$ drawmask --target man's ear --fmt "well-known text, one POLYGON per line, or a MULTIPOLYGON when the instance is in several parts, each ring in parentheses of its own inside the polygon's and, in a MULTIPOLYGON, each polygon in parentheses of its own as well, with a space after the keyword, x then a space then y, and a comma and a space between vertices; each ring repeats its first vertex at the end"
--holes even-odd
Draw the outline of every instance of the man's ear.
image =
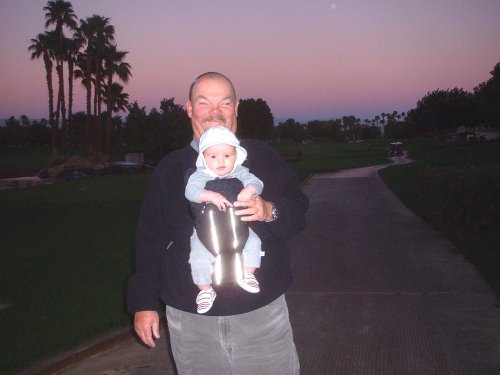
POLYGON ((189 118, 192 118, 192 114, 193 110, 191 102, 188 100, 186 103, 186 111, 189 118))

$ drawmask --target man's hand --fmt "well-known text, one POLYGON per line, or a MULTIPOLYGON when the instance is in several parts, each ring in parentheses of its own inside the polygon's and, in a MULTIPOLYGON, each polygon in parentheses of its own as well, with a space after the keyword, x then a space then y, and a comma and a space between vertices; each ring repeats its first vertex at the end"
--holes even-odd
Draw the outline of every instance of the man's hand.
POLYGON ((268 221, 272 219, 272 204, 264 200, 259 196, 254 196, 248 201, 238 201, 234 202, 234 207, 246 207, 243 209, 235 210, 235 215, 242 216, 241 219, 243 221, 268 221))
POLYGON ((159 330, 159 314, 155 311, 141 311, 135 313, 134 319, 134 323, 135 331, 140 339, 148 346, 154 348, 155 344, 153 337, 157 339, 161 338, 160 337, 159 330))

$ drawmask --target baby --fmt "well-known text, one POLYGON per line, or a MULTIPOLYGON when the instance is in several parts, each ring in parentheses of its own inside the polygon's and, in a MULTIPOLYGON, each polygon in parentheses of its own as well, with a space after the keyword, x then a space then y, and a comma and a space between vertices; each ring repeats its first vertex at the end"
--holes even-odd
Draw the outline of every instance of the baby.
MULTIPOLYGON (((260 195, 263 189, 263 183, 246 168, 241 165, 246 158, 247 153, 233 133, 225 127, 218 126, 207 129, 201 136, 199 143, 199 153, 196 163, 197 170, 190 176, 186 186, 185 197, 192 202, 201 203, 211 202, 221 211, 232 206, 235 197, 237 201, 249 201, 254 195, 260 195), (210 186, 217 187, 217 179, 224 179, 225 187, 224 194, 210 189, 210 186), (228 186, 232 186, 236 194, 231 199, 226 192, 228 186)), ((194 229, 191 241, 190 261, 193 280, 200 290, 196 299, 198 313, 203 314, 210 310, 216 297, 216 293, 212 286, 213 263, 215 258, 202 243, 194 229)), ((254 275, 255 270, 260 267, 261 247, 261 240, 253 230, 249 227, 249 235, 242 252, 243 256, 243 278, 237 281, 239 286, 250 293, 258 293, 260 289, 259 284, 254 275)))

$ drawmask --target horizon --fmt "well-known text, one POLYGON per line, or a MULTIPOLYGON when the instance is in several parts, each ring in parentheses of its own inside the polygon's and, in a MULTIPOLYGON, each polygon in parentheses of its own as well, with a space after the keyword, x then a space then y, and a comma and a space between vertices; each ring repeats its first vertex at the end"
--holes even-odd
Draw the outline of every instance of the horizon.
MULTIPOLYGON (((402 4, 396 0, 377 2, 366 0, 315 1, 306 3, 300 0, 274 1, 261 5, 240 1, 217 0, 210 3, 148 1, 147 6, 131 0, 76 0, 71 2, 78 19, 98 14, 109 18, 116 31, 116 41, 119 49, 129 51, 126 60, 132 66, 132 77, 123 90, 129 94, 130 103, 136 101, 149 112, 153 107, 159 109, 161 100, 174 97, 176 104, 185 105, 189 86, 194 77, 206 71, 219 71, 233 80, 239 99, 260 98, 267 102, 276 120, 292 118, 302 123, 314 120, 329 120, 351 115, 362 120, 371 119, 384 112, 405 112, 416 107, 417 101, 433 90, 458 87, 470 92, 477 86, 491 77, 489 73, 500 59, 500 24, 498 20, 500 2, 493 0, 464 1, 460 0, 423 1, 402 4)), ((44 0, 7 0, 0 3, 0 47, 3 51, 0 74, 5 85, 0 94, 0 118, 20 117, 23 113, 31 119, 48 118, 47 93, 43 60, 31 61, 28 49, 31 38, 44 31, 44 0)), ((84 92, 78 79, 74 88, 75 101, 73 112, 84 111, 84 92)))

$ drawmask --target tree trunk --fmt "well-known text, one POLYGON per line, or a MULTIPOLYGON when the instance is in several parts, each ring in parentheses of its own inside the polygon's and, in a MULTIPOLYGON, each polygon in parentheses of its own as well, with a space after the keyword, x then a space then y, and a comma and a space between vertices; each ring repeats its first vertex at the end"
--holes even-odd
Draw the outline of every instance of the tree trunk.
POLYGON ((106 113, 106 122, 105 126, 106 130, 105 143, 105 152, 108 156, 111 151, 111 142, 113 129, 112 124, 112 110, 113 112, 112 105, 111 91, 112 79, 112 74, 108 74, 107 90, 106 101, 107 106, 106 113))
POLYGON ((87 113, 85 122, 86 124, 85 128, 86 134, 86 152, 93 152, 93 130, 92 132, 93 125, 91 109, 92 91, 91 81, 92 73, 92 55, 89 49, 87 49, 87 55, 85 76, 86 82, 86 111, 87 113))
POLYGON ((72 121, 72 117, 73 97, 73 78, 74 64, 72 58, 70 57, 68 61, 68 126, 71 125, 72 121))
POLYGON ((59 88, 58 99, 60 104, 57 109, 60 110, 62 123, 62 129, 63 133, 62 138, 62 146, 65 154, 67 155, 68 152, 67 147, 67 135, 68 137, 67 131, 66 112, 65 99, 64 84, 63 65, 63 61, 62 59, 57 62, 56 70, 58 74, 59 88))
MULTIPOLYGON (((55 116, 55 126, 57 130, 57 146, 59 150, 59 131, 60 109, 60 105, 61 101, 60 96, 60 89, 58 89, 58 93, 57 98, 55 116)), ((58 68, 56 64, 56 72, 58 68)))
POLYGON ((57 141, 55 125, 54 112, 54 102, 53 104, 54 96, 52 82, 52 68, 53 64, 48 54, 44 52, 43 58, 44 56, 44 60, 46 71, 46 78, 48 91, 49 101, 48 106, 49 104, 49 119, 51 139, 51 144, 52 156, 57 156, 57 141))
POLYGON ((100 102, 101 100, 101 96, 100 92, 101 86, 101 67, 102 63, 101 59, 98 54, 96 57, 96 67, 94 87, 95 90, 94 95, 94 114, 96 117, 97 126, 97 130, 95 135, 96 137, 94 144, 99 152, 103 150, 102 141, 103 131, 102 133, 101 110, 100 102))
POLYGON ((72 147, 70 138, 72 123, 72 117, 73 95, 73 73, 74 67, 73 60, 71 56, 69 56, 68 59, 68 109, 67 132, 67 136, 68 148, 72 147))

